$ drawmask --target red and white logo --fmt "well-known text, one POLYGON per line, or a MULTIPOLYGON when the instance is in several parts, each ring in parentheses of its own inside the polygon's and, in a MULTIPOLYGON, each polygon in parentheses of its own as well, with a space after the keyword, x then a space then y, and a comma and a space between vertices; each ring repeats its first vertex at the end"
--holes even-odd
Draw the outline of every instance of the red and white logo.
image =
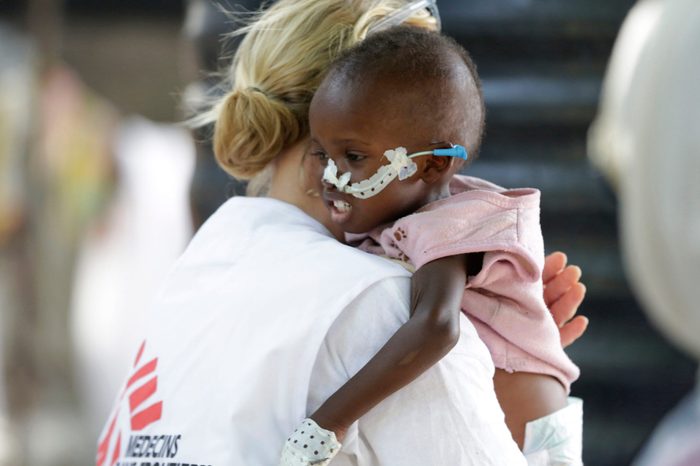
POLYGON ((108 428, 98 444, 96 466, 114 466, 119 459, 122 445, 122 432, 118 431, 114 436, 117 420, 127 400, 131 432, 138 432, 161 419, 163 407, 163 402, 153 400, 158 388, 158 378, 156 373, 158 358, 151 359, 140 365, 145 348, 146 342, 144 341, 139 348, 130 377, 120 395, 119 400, 109 421, 108 428))

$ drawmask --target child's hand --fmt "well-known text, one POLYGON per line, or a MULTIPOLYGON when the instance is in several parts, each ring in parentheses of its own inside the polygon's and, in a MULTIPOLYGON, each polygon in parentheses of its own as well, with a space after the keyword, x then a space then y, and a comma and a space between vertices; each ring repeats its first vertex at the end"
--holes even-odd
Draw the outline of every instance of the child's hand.
POLYGON ((325 466, 329 464, 332 458, 336 456, 342 445, 338 442, 334 433, 322 428, 311 419, 305 419, 302 422, 287 440, 284 445, 280 461, 280 466, 325 466))
POLYGON ((559 328, 562 347, 568 346, 582 336, 588 325, 588 319, 584 316, 576 316, 577 310, 584 298, 587 288, 580 282, 581 272, 579 267, 571 265, 567 266, 567 256, 561 252, 554 252, 546 257, 543 273, 544 293, 544 300, 559 328))

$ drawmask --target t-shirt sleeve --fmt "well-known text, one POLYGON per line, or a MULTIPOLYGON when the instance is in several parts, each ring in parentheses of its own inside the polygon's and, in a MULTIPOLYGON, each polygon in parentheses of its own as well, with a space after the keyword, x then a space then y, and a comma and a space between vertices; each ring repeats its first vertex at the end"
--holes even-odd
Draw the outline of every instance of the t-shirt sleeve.
MULTIPOLYGON (((342 451, 331 464, 337 466, 401 465, 406 466, 433 464, 468 465, 514 465, 525 464, 503 421, 503 414, 496 400, 492 382, 493 366, 487 350, 466 318, 461 317, 461 337, 454 350, 419 378, 382 402, 349 429, 342 451)), ((408 318, 410 281, 405 277, 382 280, 363 292, 344 310, 328 332, 315 364, 308 401, 308 412, 312 412, 338 388, 368 362, 408 318)))
POLYGON ((468 253, 497 251, 508 252, 517 260, 531 280, 538 280, 544 256, 543 242, 539 222, 538 196, 531 194, 522 199, 515 198, 497 197, 496 193, 482 192, 474 192, 450 198, 431 204, 431 208, 400 219, 375 238, 388 256, 408 260, 418 269, 430 261, 444 257, 468 253))

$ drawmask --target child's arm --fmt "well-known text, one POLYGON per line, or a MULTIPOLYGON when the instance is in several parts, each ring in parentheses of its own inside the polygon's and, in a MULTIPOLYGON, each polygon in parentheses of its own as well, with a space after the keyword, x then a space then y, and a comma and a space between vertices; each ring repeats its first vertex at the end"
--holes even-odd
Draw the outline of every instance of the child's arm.
MULTIPOLYGON (((477 275, 483 258, 478 255, 462 255, 439 259, 425 265, 414 274, 412 282, 412 317, 362 369, 310 416, 322 427, 333 431, 341 442, 348 427, 378 403, 409 383, 442 358, 457 342, 459 335, 459 313, 467 275, 477 275)), ((573 299, 560 299, 578 286, 578 276, 562 272, 567 270, 565 256, 554 254, 546 258, 545 271, 545 282, 556 281, 565 283, 566 294, 547 301, 548 307, 559 301, 561 309, 553 315, 560 329, 563 343, 567 344, 581 336, 585 329, 576 318, 571 321, 586 289, 577 290, 573 299)))
POLYGON ((412 316, 364 367, 333 395, 310 417, 322 427, 334 432, 341 442, 348 427, 377 404, 412 381, 447 354, 458 341, 460 305, 467 277, 467 256, 461 255, 436 260, 421 267, 414 275, 412 281, 412 316))
MULTIPOLYGON (((514 439, 522 450, 524 445, 526 424, 565 407, 567 403, 560 384, 551 377, 524 372, 509 373, 501 369, 496 369, 494 380, 494 387, 505 416, 506 423, 514 439)), ((585 295, 585 286, 580 282, 581 270, 577 266, 567 265, 567 256, 559 251, 546 256, 542 277, 544 285, 544 300, 559 330, 562 347, 566 347, 576 340, 585 332, 588 322, 586 317, 575 315, 585 295)))
MULTIPOLYGON (((412 316, 367 364, 316 411, 310 417, 322 427, 335 432, 341 442, 348 427, 378 403, 413 380, 438 361, 456 344, 459 336, 459 315, 467 274, 476 275, 481 267, 482 253, 442 258, 431 262, 417 270, 412 279, 412 316)), ((558 288, 557 294, 545 293, 545 299, 558 325, 564 347, 577 339, 585 330, 587 319, 580 316, 574 317, 585 293, 585 287, 579 283, 580 271, 577 267, 566 267, 566 256, 560 252, 546 257, 543 277, 549 289, 558 288)))

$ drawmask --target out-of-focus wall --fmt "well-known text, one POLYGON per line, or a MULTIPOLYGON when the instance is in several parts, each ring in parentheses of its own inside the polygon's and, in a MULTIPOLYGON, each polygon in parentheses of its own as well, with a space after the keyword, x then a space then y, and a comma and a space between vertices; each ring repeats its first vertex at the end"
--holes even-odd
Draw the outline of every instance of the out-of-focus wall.
POLYGON ((34 83, 34 51, 30 42, 6 23, 0 22, 0 465, 9 466, 19 460, 16 441, 16 431, 11 420, 15 407, 8 403, 13 392, 7 382, 12 379, 21 378, 23 374, 15 371, 16 366, 14 355, 13 349, 19 346, 27 347, 22 335, 25 328, 20 318, 20 314, 30 299, 24 275, 23 244, 24 218, 28 201, 24 187, 24 157, 31 128, 30 119, 33 96, 32 91, 34 83))
POLYGON ((182 68, 184 58, 180 38, 181 23, 180 18, 140 17, 119 16, 113 19, 107 15, 94 16, 77 15, 66 18, 64 34, 64 59, 81 77, 90 88, 116 105, 124 115, 138 114, 157 121, 183 121, 179 103, 185 84, 182 68))
POLYGON ((47 23, 57 36, 49 41, 51 52, 71 66, 96 93, 112 102, 125 114, 137 113, 158 121, 180 121, 179 101, 187 80, 184 69, 189 66, 184 57, 181 35, 185 2, 177 0, 1 0, 0 5, 0 17, 18 29, 30 34, 47 23), (59 12, 58 18, 47 18, 55 10, 59 12))
POLYGON ((93 400, 108 392, 111 400, 119 386, 105 388, 98 397, 84 387, 120 383, 131 351, 126 337, 107 345, 124 353, 108 360, 99 340, 87 347, 76 343, 78 334, 99 338, 105 328, 126 333, 113 325, 115 313, 123 321, 126 314, 108 294, 86 301, 86 290, 119 285, 124 295, 140 302, 140 306, 126 304, 129 312, 142 312, 170 262, 179 254, 191 232, 187 200, 187 185, 194 156, 191 140, 185 129, 148 123, 143 117, 165 122, 181 121, 179 102, 183 87, 180 37, 182 6, 181 2, 109 2, 35 0, 26 2, 0 1, 0 217, 0 466, 64 466, 93 463, 100 423, 106 420, 109 400, 99 405, 105 412, 96 415, 93 400), (137 256, 145 261, 135 274, 120 275, 113 261, 94 262, 116 243, 124 246, 117 253, 119 264, 137 256), (84 370, 87 354, 97 366, 87 374, 84 370), (76 318, 76 296, 80 296, 81 315, 76 318), (81 293, 74 292, 76 283, 86 284, 81 293), (74 280, 77 269, 84 271, 79 281, 74 280))

